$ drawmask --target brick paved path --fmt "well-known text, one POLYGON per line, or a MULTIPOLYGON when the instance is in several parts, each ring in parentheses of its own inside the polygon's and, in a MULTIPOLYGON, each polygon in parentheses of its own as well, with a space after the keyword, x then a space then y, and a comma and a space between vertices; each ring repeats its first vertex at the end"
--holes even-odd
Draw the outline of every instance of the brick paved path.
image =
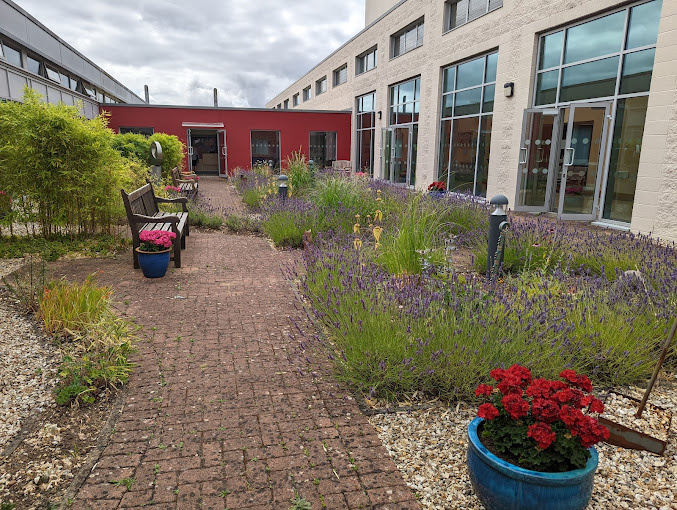
MULTIPOLYGON (((334 383, 299 375, 285 354, 296 345, 290 338, 291 318, 304 323, 303 314, 294 307, 294 297, 280 270, 282 265, 291 263, 295 254, 273 250, 265 238, 193 231, 183 256, 183 267, 158 280, 143 279, 140 271, 132 269, 131 253, 110 261, 93 260, 71 261, 56 266, 66 276, 81 278, 93 270, 103 270, 98 280, 114 286, 120 310, 143 326, 136 368, 126 391, 124 410, 98 463, 77 494, 73 508, 102 510, 118 508, 205 509, 289 509, 295 492, 312 504, 312 509, 374 508, 395 510, 420 508, 373 430, 352 399, 340 399, 334 383), (108 482, 127 478, 136 479, 130 490, 108 482)), ((201 180, 200 193, 211 198, 212 205, 237 207, 237 198, 228 184, 215 178, 201 180)))

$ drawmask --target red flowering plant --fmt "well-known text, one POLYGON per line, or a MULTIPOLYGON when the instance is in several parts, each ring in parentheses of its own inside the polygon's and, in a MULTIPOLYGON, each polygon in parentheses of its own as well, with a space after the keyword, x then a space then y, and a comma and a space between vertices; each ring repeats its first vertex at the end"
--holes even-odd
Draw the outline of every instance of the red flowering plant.
POLYGON ((590 456, 588 448, 601 441, 609 438, 609 431, 592 414, 604 412, 604 404, 591 394, 593 388, 589 378, 572 370, 563 370, 560 374, 561 380, 533 379, 530 370, 517 364, 508 369, 496 368, 489 373, 496 382, 496 387, 481 383, 475 391, 476 396, 483 396, 490 401, 479 405, 478 416, 484 419, 481 435, 485 444, 492 452, 505 460, 524 468, 542 472, 560 472, 583 468, 590 456))
POLYGON ((142 231, 139 233, 140 245, 139 250, 147 252, 156 252, 163 251, 172 247, 173 241, 176 237, 175 233, 170 231, 152 230, 150 231, 142 231))
POLYGON ((442 181, 434 181, 428 186, 427 190, 430 191, 446 191, 446 184, 442 181))

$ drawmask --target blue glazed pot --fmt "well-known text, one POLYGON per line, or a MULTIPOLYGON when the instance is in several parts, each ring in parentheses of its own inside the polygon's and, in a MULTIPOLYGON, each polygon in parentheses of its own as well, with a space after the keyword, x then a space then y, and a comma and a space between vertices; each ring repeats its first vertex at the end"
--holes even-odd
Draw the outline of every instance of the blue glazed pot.
POLYGON ((170 259, 170 249, 159 252, 150 252, 142 251, 138 248, 136 248, 139 264, 144 276, 148 278, 159 278, 164 277, 168 268, 170 259))
POLYGON ((487 510, 584 510, 592 496, 594 474, 598 464, 598 454, 594 448, 590 448, 591 457, 584 468, 560 473, 544 473, 520 468, 505 461, 492 454, 480 441, 477 428, 484 421, 480 418, 475 418, 468 426, 469 445, 467 459, 470 477, 475 492, 487 510))

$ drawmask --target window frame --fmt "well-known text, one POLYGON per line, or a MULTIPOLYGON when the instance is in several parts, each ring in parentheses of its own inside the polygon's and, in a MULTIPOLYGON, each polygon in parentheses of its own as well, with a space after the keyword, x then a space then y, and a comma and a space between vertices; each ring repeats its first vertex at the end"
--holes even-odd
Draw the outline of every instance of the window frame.
POLYGON ((315 81, 315 95, 316 97, 326 92, 327 92, 328 88, 327 80, 327 76, 326 75, 319 79, 315 81))
POLYGON ((307 102, 308 100, 312 99, 312 86, 310 85, 308 86, 302 90, 302 96, 303 102, 307 102))
POLYGON ((300 93, 295 93, 297 94, 292 95, 292 107, 295 107, 299 105, 300 103, 300 93))
POLYGON ((336 87, 345 83, 347 83, 348 79, 348 69, 347 62, 341 66, 337 68, 333 72, 333 83, 332 87, 336 87), (343 81, 340 80, 340 73, 345 70, 344 77, 343 81))
POLYGON ((370 48, 364 52, 356 56, 355 76, 361 75, 374 69, 378 67, 378 45, 375 45, 370 48), (368 68, 368 64, 369 60, 368 57, 373 54, 374 58, 373 59, 373 66, 368 68), (364 65, 360 65, 363 63, 364 61, 364 65))
POLYGON ((288 98, 283 101, 283 109, 288 110, 289 108, 289 100, 288 98))
POLYGON ((390 58, 391 60, 410 52, 423 45, 424 39, 424 17, 421 17, 390 36, 390 58), (413 46, 407 46, 407 37, 409 34, 415 32, 415 41, 413 46), (404 44, 404 48, 402 51, 401 48, 404 44), (403 45, 401 41, 404 41, 403 45))
POLYGON ((472 0, 468 0, 467 3, 465 15, 465 21, 451 28, 451 12, 454 5, 464 1, 462 0, 445 0, 444 5, 443 35, 448 33, 471 22, 476 20, 487 14, 503 7, 503 1, 500 0, 500 5, 492 6, 492 2, 497 0, 486 0, 486 10, 481 14, 473 19, 469 19, 470 8, 470 4, 472 0))

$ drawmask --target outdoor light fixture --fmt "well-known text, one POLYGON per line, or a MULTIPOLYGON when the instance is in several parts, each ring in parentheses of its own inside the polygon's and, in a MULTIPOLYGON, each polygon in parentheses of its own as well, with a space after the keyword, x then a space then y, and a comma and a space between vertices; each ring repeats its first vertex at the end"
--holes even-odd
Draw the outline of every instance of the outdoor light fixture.
POLYGON ((381 120, 382 116, 382 112, 380 111, 378 111, 378 119, 381 120))
POLYGON ((507 97, 512 97, 514 93, 514 83, 512 82, 508 82, 504 84, 504 96, 507 97))

